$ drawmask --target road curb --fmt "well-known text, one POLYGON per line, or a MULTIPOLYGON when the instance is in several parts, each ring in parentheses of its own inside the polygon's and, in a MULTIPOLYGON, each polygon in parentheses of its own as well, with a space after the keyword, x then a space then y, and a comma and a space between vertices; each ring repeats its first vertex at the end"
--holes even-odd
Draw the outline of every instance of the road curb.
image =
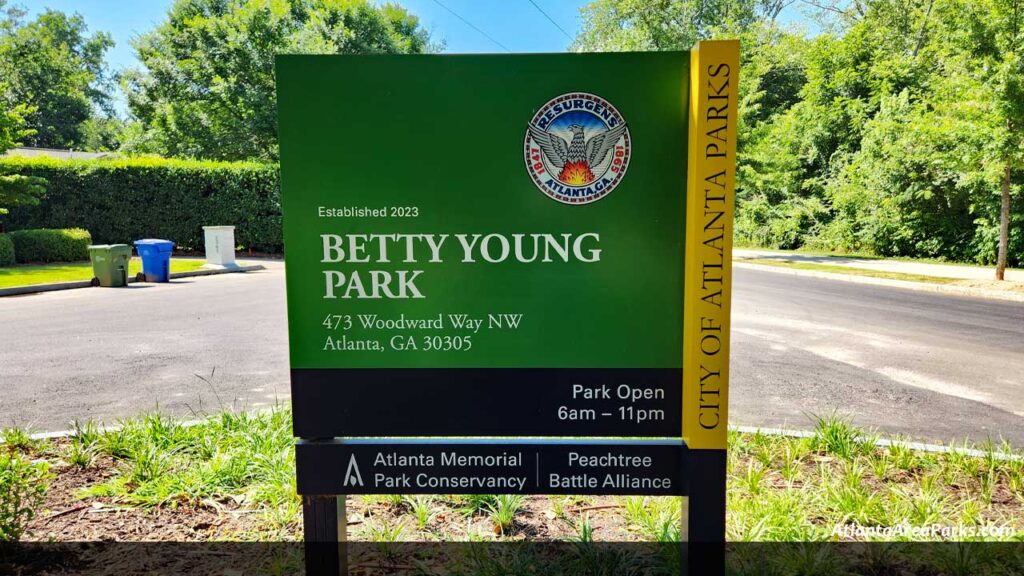
POLYGON ((215 269, 202 269, 184 272, 174 273, 170 275, 170 279, 205 276, 229 273, 257 271, 266 269, 264 265, 258 264, 257 265, 241 266, 235 268, 215 269))
POLYGON ((1024 293, 1007 292, 959 286, 953 286, 923 282, 880 278, 837 272, 828 272, 809 270, 802 270, 784 267, 733 261, 733 267, 738 268, 785 274, 843 281, 856 283, 891 287, 961 296, 992 299, 1015 302, 1024 303, 1024 293))
MULTIPOLYGON (((62 290, 92 287, 91 281, 75 281, 58 283, 42 284, 5 288, 0 289, 0 297, 22 295, 62 290)), ((264 265, 259 264, 226 269, 203 269, 184 272, 170 273, 170 279, 215 275, 231 273, 241 273, 266 269, 264 265)), ((138 282, 133 276, 127 279, 129 284, 138 282)))
MULTIPOLYGON (((874 439, 874 444, 880 448, 890 448, 894 446, 901 446, 918 451, 941 454, 958 453, 968 456, 982 458, 989 456, 986 451, 977 449, 914 441, 884 438, 874 439)), ((730 424, 728 430, 746 434, 761 434, 794 438, 810 438, 816 435, 814 431, 787 428, 750 426, 730 424)), ((77 430, 71 429, 47 432, 30 433, 30 437, 34 440, 51 440, 76 436, 77 430)), ((992 453, 993 458, 1002 461, 1017 461, 1024 460, 1024 454, 1009 453, 994 449, 992 453)), ((190 427, 211 422, 217 415, 211 414, 206 418, 202 418, 179 421, 175 424, 184 427, 190 427)), ((123 427, 119 424, 111 425, 98 425, 98 431, 104 433, 116 431, 123 427)), ((860 438, 864 440, 869 438, 860 438)))
POLYGON ((0 289, 0 297, 20 295, 42 292, 91 287, 91 281, 76 281, 71 282, 43 284, 13 287, 0 289))

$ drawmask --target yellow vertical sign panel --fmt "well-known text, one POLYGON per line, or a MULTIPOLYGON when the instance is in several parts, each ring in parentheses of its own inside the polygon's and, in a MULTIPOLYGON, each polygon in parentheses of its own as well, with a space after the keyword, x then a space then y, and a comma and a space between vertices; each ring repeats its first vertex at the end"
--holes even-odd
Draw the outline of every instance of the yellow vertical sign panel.
POLYGON ((691 51, 685 269, 683 380, 683 437, 690 449, 725 449, 727 442, 732 239, 733 235, 738 107, 739 40, 702 41, 691 51))

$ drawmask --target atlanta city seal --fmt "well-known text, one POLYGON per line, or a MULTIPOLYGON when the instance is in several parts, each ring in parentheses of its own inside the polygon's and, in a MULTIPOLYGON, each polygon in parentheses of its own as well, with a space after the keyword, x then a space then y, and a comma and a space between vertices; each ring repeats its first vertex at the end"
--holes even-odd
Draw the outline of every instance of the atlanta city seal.
POLYGON ((553 98, 537 111, 528 125, 525 136, 524 151, 527 170, 536 186, 547 196, 565 204, 588 204, 607 196, 621 181, 626 171, 630 156, 630 135, 625 121, 617 109, 605 99, 589 93, 573 92, 553 98))

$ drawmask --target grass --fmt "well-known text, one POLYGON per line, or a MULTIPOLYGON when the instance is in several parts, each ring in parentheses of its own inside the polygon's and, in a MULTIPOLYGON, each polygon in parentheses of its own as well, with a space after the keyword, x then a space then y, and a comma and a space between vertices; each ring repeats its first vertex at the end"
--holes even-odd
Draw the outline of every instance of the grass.
MULTIPOLYGON (((881 540, 944 540, 942 533, 921 536, 842 533, 836 528, 942 525, 1017 529, 978 539, 1024 542, 1024 456, 996 443, 961 444, 948 453, 921 452, 894 438, 890 446, 879 447, 876 437, 833 415, 817 419, 813 433, 805 438, 730 431, 728 469, 728 539, 733 542, 768 542, 760 547, 738 548, 735 574, 980 574, 971 550, 929 547, 927 554, 907 552, 897 571, 864 568, 866 562, 885 566, 900 550, 887 547, 862 548, 859 569, 850 570, 842 548, 817 546, 819 542, 881 540), (922 568, 915 561, 962 563, 953 572, 922 568), (798 542, 779 548, 764 548, 778 542, 798 542)), ((167 510, 181 511, 169 521, 184 522, 200 510, 231 508, 227 514, 249 518, 247 528, 218 539, 275 541, 301 538, 301 506, 295 491, 291 412, 282 405, 264 413, 220 413, 189 427, 158 413, 121 421, 118 429, 103 430, 94 422, 75 423, 71 438, 33 442, 23 428, 6 431, 0 450, 57 470, 57 483, 61 476, 89 472, 96 480, 74 493, 85 508, 132 510, 168 521, 167 510)), ((688 507, 685 499, 666 497, 608 497, 476 495, 390 496, 349 497, 348 519, 350 540, 368 542, 378 561, 423 567, 419 573, 438 573, 412 556, 429 549, 410 547, 406 542, 469 542, 467 547, 443 549, 457 565, 471 568, 458 574, 562 574, 573 575, 678 573, 680 539, 688 507), (564 526, 556 538, 568 544, 552 550, 556 557, 543 557, 543 547, 497 547, 489 557, 472 543, 534 541, 539 518, 543 526, 564 526), (645 548, 602 547, 601 542, 643 541, 653 543, 645 548), (646 570, 651 563, 637 554, 652 555, 663 570, 646 570), (552 561, 565 563, 553 571, 537 572, 552 561)))
POLYGON ((1024 283, 1020 282, 954 278, 866 269, 862 268, 811 262, 801 262, 775 258, 742 258, 739 262, 802 270, 807 270, 859 276, 933 284, 959 286, 1024 293, 1024 283))
MULTIPOLYGON (((842 535, 840 528, 930 525, 1015 528, 984 539, 1024 541, 1024 455, 990 441, 977 447, 964 443, 947 453, 921 452, 896 439, 883 448, 876 443, 877 435, 866 433, 834 415, 817 419, 813 434, 804 438, 730 431, 728 469, 728 539, 737 542, 759 541, 918 540, 921 536, 842 535), (981 451, 979 455, 966 452, 970 447, 981 451)), ((239 539, 296 539, 301 524, 300 501, 295 493, 294 456, 290 409, 278 407, 261 413, 222 412, 196 425, 185 426, 158 413, 120 422, 119 429, 102 431, 94 422, 76 423, 73 437, 57 441, 32 441, 21 429, 5 430, 2 451, 25 453, 67 470, 106 466, 100 480, 78 490, 77 498, 139 509, 193 509, 219 502, 240 503, 254 519, 250 530, 239 539)), ((499 495, 433 496, 350 497, 350 508, 365 519, 350 528, 352 539, 391 542, 402 540, 513 541, 528 538, 529 517, 546 517, 542 522, 566 526, 564 537, 576 541, 638 540, 668 543, 678 541, 687 506, 678 498, 644 497, 589 499, 570 497, 530 497, 499 495)), ((943 535, 923 536, 925 540, 943 540, 943 535)))
POLYGON ((79 422, 74 422, 74 435, 70 437, 64 456, 68 462, 83 469, 87 469, 93 464, 97 454, 100 435, 96 422, 89 420, 84 425, 79 422))
POLYGON ((13 426, 9 428, 0 429, 0 446, 3 446, 12 451, 27 452, 33 452, 42 446, 43 442, 32 437, 33 432, 28 428, 17 426, 13 426))
MULTIPOLYGON (((784 254, 790 253, 799 255, 822 256, 827 256, 871 260, 894 259, 902 259, 894 257, 889 258, 865 252, 837 252, 822 250, 816 250, 804 248, 794 249, 784 249, 769 247, 764 247, 746 243, 737 242, 733 244, 735 249, 745 249, 784 254)), ((919 259, 903 258, 906 260, 940 263, 940 260, 928 259, 919 259)))
POLYGON ((472 516, 486 512, 489 508, 493 508, 497 503, 496 496, 487 494, 470 494, 468 495, 460 495, 453 498, 459 505, 459 511, 466 516, 472 516))
MULTIPOLYGON (((93 278, 92 265, 88 262, 77 262, 75 263, 31 264, 16 265, 9 267, 0 267, 0 288, 8 288, 38 284, 79 281, 87 281, 93 278)), ((205 262, 200 259, 189 259, 171 258, 171 273, 198 270, 205 262)), ((129 277, 134 277, 141 269, 141 260, 137 258, 132 258, 129 264, 129 277)))
POLYGON ((522 507, 525 499, 523 495, 499 495, 494 498, 493 504, 489 504, 487 508, 487 513, 494 525, 494 529, 496 533, 504 535, 512 528, 516 518, 516 515, 522 507))
MULTIPOLYGON (((964 443, 948 453, 920 452, 897 441, 887 447, 876 446, 877 435, 866 434, 840 418, 833 416, 819 419, 813 436, 802 438, 781 438, 760 434, 732 435, 729 459, 729 539, 735 541, 830 541, 849 538, 841 534, 842 528, 943 525, 949 527, 984 526, 1016 529, 1016 535, 997 535, 984 539, 1024 541, 1024 493, 1017 478, 1024 468, 1021 454, 1006 459, 1012 449, 989 442, 977 447, 983 455, 969 455, 964 449, 975 448, 964 443)), ((875 535, 868 533, 851 538, 855 540, 943 540, 943 536, 875 535)))
POLYGON ((0 450, 0 550, 4 542, 20 540, 26 530, 28 523, 34 519, 45 498, 46 487, 51 479, 49 472, 49 465, 45 462, 35 462, 17 452, 0 450))
MULTIPOLYGON (((866 252, 846 252, 809 249, 810 248, 785 249, 757 246, 752 244, 738 243, 733 246, 737 249, 745 249, 782 254, 791 254, 809 256, 818 256, 866 260, 888 260, 917 263, 980 268, 994 268, 994 264, 988 265, 971 262, 956 261, 940 258, 900 256, 882 256, 866 252)), ((1020 270, 1024 269, 1010 267, 1006 270, 1020 270)))
MULTIPOLYGON (((197 425, 184 426, 164 415, 153 413, 140 418, 121 421, 119 429, 100 433, 94 438, 79 434, 71 439, 71 451, 80 440, 92 447, 95 455, 105 455, 114 458, 114 472, 109 479, 80 491, 80 498, 104 498, 116 503, 138 507, 203 506, 213 502, 242 502, 260 517, 260 538, 285 536, 298 521, 301 502, 295 492, 294 455, 290 411, 277 409, 266 413, 224 412, 197 425)), ((78 428, 86 431, 96 429, 87 424, 78 428)))
POLYGON ((739 261, 746 263, 765 265, 803 270, 820 271, 888 279, 930 283, 937 284, 952 284, 961 282, 961 279, 924 275, 883 271, 845 266, 806 262, 797 262, 788 260, 771 258, 746 258, 739 261))
POLYGON ((435 496, 431 495, 417 495, 415 496, 405 496, 405 503, 408 507, 414 518, 417 526, 420 530, 426 530, 436 514, 434 504, 435 496))

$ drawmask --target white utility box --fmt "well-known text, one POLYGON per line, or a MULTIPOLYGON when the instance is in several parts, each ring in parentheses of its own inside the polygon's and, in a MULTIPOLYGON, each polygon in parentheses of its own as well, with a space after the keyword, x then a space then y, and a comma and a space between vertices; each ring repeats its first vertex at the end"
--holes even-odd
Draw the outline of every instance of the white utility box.
POLYGON ((235 261, 235 253, 234 226, 204 226, 206 261, 205 267, 216 268, 233 268, 238 266, 235 261))

